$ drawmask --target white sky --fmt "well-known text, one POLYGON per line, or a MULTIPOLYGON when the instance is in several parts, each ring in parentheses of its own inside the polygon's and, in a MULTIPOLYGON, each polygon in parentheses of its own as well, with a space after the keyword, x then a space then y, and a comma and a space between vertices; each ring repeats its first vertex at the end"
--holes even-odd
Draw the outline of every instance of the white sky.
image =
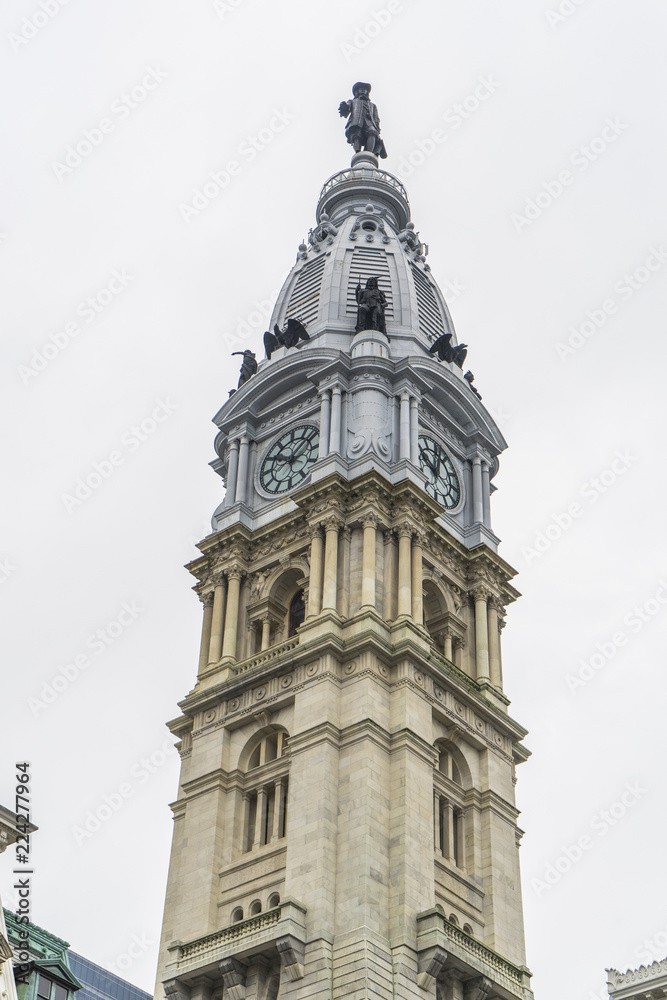
MULTIPOLYGON (((397 0, 376 34, 374 12, 389 10, 385 0, 336 3, 196 0, 73 0, 46 19, 37 0, 4 0, 0 14, 5 117, 0 252, 3 278, 2 467, 4 476, 0 598, 4 636, 0 802, 13 807, 13 760, 31 760, 35 822, 33 918, 86 956, 152 990, 179 762, 160 749, 169 735, 164 726, 195 679, 201 612, 184 569, 223 492, 208 463, 214 456, 211 418, 236 382, 240 362, 230 351, 260 345, 267 309, 310 226, 322 182, 350 162, 337 107, 355 80, 371 80, 389 154, 386 167, 404 179, 434 275, 445 292, 478 386, 509 442, 497 481, 492 518, 524 597, 510 611, 504 637, 505 679, 513 716, 528 727, 533 759, 518 771, 527 944, 537 1000, 604 997, 604 967, 634 965, 667 955, 664 865, 665 812, 664 658, 667 563, 664 546, 664 316, 667 281, 664 110, 666 9, 651 0, 563 0, 563 20, 548 16, 559 0, 397 0), (241 170, 197 216, 185 222, 179 207, 232 159, 241 170), (73 831, 123 785, 130 795, 98 832, 78 844, 73 831), (77 505, 62 499, 114 451, 118 465, 89 498, 77 505), (32 703, 77 655, 89 664, 43 710, 32 703), (104 118, 109 130, 70 173, 54 166, 104 118), (289 121, 251 161, 242 143, 270 123, 276 108, 289 121), (588 848, 549 889, 538 882, 582 836, 588 848), (115 621, 125 604, 136 609, 112 644, 91 649, 89 637, 115 621), (564 359, 557 352, 591 310, 600 324, 564 359), (410 175, 399 167, 436 129, 445 137, 410 175), (601 643, 606 651, 589 681, 571 692, 568 681, 601 643), (107 287, 115 270, 117 295, 91 320, 83 302, 107 287), (64 346, 37 372, 26 369, 57 333, 64 346), (150 417, 160 399, 164 420, 139 442, 131 428, 150 417), (151 90, 131 109, 122 100, 152 69, 151 90), (528 225, 516 218, 541 191, 536 217, 528 225), (577 516, 561 531, 555 521, 574 503, 577 516), (628 783, 639 783, 632 804, 618 805, 628 783), (551 538, 543 553, 530 552, 549 525, 551 538), (235 334, 244 321, 253 328, 245 341, 235 334), (472 98, 481 78, 487 81, 482 101, 472 98), (468 98, 465 121, 454 108, 468 98)), ((2 897, 11 905, 12 851, 2 861, 2 897)))

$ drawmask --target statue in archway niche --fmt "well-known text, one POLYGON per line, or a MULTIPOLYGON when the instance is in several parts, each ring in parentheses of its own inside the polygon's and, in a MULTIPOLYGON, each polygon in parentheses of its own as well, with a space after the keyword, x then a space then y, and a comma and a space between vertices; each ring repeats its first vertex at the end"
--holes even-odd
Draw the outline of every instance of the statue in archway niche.
POLYGON ((365 288, 358 284, 355 291, 358 308, 357 313, 356 332, 364 330, 376 330, 386 335, 385 310, 386 306, 386 297, 384 293, 379 287, 377 277, 371 277, 367 280, 365 288))
POLYGON ((359 153, 363 147, 366 151, 383 158, 387 157, 386 149, 383 141, 380 137, 380 121, 376 105, 370 101, 371 84, 358 82, 353 85, 353 99, 349 101, 342 101, 339 106, 339 112, 340 116, 348 119, 345 129, 347 141, 354 146, 355 153, 359 153))

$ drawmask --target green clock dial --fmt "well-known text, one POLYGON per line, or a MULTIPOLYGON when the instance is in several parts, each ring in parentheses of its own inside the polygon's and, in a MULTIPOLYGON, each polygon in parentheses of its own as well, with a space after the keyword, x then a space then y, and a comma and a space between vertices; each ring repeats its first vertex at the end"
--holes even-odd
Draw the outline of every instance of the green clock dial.
POLYGON ((443 448, 431 438, 420 434, 419 441, 419 453, 420 467, 425 479, 424 487, 427 493, 442 506, 447 509, 452 509, 459 505, 461 497, 461 484, 457 473, 451 460, 443 448))
POLYGON ((319 454, 319 431, 316 426, 303 424, 295 427, 283 434, 271 447, 262 461, 259 474, 260 485, 267 493, 276 494, 288 492, 306 479, 319 454))

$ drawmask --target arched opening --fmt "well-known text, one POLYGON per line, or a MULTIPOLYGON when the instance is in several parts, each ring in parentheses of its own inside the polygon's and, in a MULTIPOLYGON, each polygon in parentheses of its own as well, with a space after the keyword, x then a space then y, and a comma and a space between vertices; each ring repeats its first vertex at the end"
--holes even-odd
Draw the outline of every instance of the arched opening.
POLYGON ((463 931, 467 934, 471 936, 473 936, 473 930, 470 924, 466 923, 464 923, 463 927, 463 931))
POLYGON ((254 900, 250 906, 250 915, 253 916, 258 915, 262 910, 261 900, 254 900))
POLYGON ((268 902, 268 908, 271 909, 279 906, 280 902, 280 896, 277 892, 270 895, 268 902))
POLYGON ((244 910, 240 907, 238 907, 233 910, 231 918, 231 923, 237 923, 243 921, 244 917, 244 910))
POLYGON ((451 913, 449 917, 449 922, 455 926, 459 927, 459 923, 458 919, 455 914, 451 913))
POLYGON ((287 633, 288 637, 295 636, 299 627, 305 620, 306 608, 304 597, 304 589, 299 589, 290 602, 288 616, 288 629, 287 633))
POLYGON ((271 726, 259 732, 248 741, 239 758, 239 769, 245 773, 242 797, 243 818, 242 825, 243 833, 241 846, 242 852, 249 852, 285 838, 288 791, 288 760, 285 755, 287 734, 284 729, 271 726))

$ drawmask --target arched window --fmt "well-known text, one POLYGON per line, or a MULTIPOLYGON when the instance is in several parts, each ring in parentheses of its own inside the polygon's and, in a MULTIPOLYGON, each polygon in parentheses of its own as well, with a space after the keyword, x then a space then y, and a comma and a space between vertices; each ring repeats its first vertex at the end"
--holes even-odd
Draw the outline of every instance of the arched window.
POLYGON ((470 924, 466 923, 464 923, 463 927, 463 931, 467 934, 471 936, 473 936, 473 930, 470 924))
POLYGON ((299 626, 304 622, 306 609, 304 598, 304 592, 302 588, 293 597, 289 607, 288 618, 288 637, 294 636, 299 626))
POLYGON ((268 903, 268 908, 271 909, 276 907, 280 905, 280 896, 278 893, 274 893, 269 896, 268 903))
POLYGON ((435 746, 438 755, 437 768, 434 775, 435 845, 436 854, 447 860, 451 865, 462 869, 466 868, 466 862, 472 860, 472 852, 466 849, 466 835, 472 835, 466 821, 466 800, 464 790, 464 782, 469 787, 469 770, 462 754, 454 745, 445 741, 438 741, 435 746))
POLYGON ((231 920, 232 923, 237 923, 243 921, 244 917, 244 913, 242 907, 238 907, 233 910, 231 920))
POLYGON ((284 730, 275 729, 258 737, 253 737, 241 755, 240 766, 246 770, 243 791, 244 814, 242 850, 247 853, 285 838, 288 792, 288 760, 285 755, 287 735, 284 730))
POLYGON ((250 916, 258 915, 262 910, 261 900, 255 900, 251 903, 250 910, 250 916))

